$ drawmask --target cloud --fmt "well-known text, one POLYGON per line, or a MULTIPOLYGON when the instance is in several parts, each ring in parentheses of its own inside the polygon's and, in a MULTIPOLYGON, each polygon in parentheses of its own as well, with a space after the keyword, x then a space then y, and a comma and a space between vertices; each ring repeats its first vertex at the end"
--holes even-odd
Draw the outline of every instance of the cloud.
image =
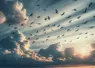
POLYGON ((63 58, 64 56, 64 55, 60 50, 59 52, 60 44, 58 43, 54 44, 53 44, 48 47, 49 48, 44 49, 40 49, 39 54, 42 56, 47 57, 45 58, 52 56, 54 58, 52 58, 54 61, 58 59, 59 58, 63 58))
POLYGON ((2 11, 0 11, 0 24, 4 23, 6 20, 6 18, 2 11))
POLYGON ((13 7, 13 11, 12 20, 17 23, 21 23, 26 24, 28 21, 28 16, 26 14, 26 10, 27 9, 23 8, 23 4, 22 3, 17 1, 18 2, 14 3, 12 7, 13 7))
POLYGON ((29 42, 30 44, 29 40, 26 39, 26 38, 20 31, 16 30, 12 32, 11 32, 9 36, 5 38, 0 41, 0 56, 1 54, 0 60, 2 58, 2 59, 6 59, 7 62, 11 62, 15 61, 17 64, 19 62, 19 64, 24 63, 22 64, 26 63, 27 63, 27 64, 31 62, 31 63, 34 62, 52 62, 52 59, 51 58, 41 57, 43 56, 38 56, 38 54, 33 51, 31 51, 29 47, 30 47, 30 46, 29 42), (9 61, 10 58, 11 61, 9 61), (27 60, 31 59, 30 60, 30 61, 27 60), (27 61, 28 62, 25 61, 26 59, 27 61), (19 61, 20 60, 21 60, 23 61, 19 61), (1 57, 5 57, 3 58, 1 57), (24 61, 26 62, 23 62, 24 61))
POLYGON ((3 48, 8 49, 12 49, 16 47, 16 45, 19 46, 24 50, 28 50, 30 46, 29 43, 29 42, 25 37, 20 31, 16 30, 17 31, 12 32, 12 34, 0 41, 0 46, 1 44, 3 48), (5 44, 5 42, 6 42, 6 43, 5 44), (6 44, 7 44, 7 45, 6 46, 6 44))
POLYGON ((7 20, 6 23, 9 24, 27 24, 28 20, 28 16, 26 14, 27 12, 25 8, 24 7, 23 3, 20 2, 15 0, 14 1, 13 0, 9 1, 5 1, 1 2, 3 3, 3 5, 1 4, 0 6, 3 6, 1 7, 0 8, 0 10, 2 10, 6 16, 7 20), (4 8, 4 6, 5 6, 5 7, 4 8))

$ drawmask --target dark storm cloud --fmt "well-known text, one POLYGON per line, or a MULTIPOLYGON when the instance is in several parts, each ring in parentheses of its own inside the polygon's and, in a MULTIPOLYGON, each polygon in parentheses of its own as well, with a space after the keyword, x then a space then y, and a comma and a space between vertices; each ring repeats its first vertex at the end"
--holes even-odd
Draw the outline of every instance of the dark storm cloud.
POLYGON ((54 61, 58 59, 59 58, 63 58, 64 57, 64 53, 63 55, 62 52, 58 50, 60 48, 60 44, 58 43, 54 44, 53 44, 48 47, 49 48, 44 49, 40 49, 39 53, 41 56, 48 57, 51 55, 52 56, 54 61))

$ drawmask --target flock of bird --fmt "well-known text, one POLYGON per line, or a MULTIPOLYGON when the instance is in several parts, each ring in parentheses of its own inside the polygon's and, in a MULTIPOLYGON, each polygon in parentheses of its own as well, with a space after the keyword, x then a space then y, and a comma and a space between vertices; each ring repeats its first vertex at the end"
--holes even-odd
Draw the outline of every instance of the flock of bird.
MULTIPOLYGON (((56 24, 50 25, 49 24, 45 27, 51 27, 49 26, 58 27, 59 28, 64 30, 64 29, 64 26, 61 26, 61 24, 59 24, 56 26, 56 24)), ((84 25, 88 23, 88 20, 84 22, 80 25, 76 25, 77 29, 74 31, 77 32, 80 30, 78 27, 81 27, 79 26, 84 25)), ((90 3, 87 8, 86 7, 82 13, 86 13, 88 11, 88 7, 89 9, 93 4, 94 3, 90 3)), ((47 36, 45 40, 41 42, 43 43, 50 40, 48 39, 52 36, 49 36, 51 35, 47 36)), ((37 35, 33 36, 37 38, 33 41, 31 42, 34 43, 37 41, 35 40, 40 40, 40 38, 36 36, 39 36, 37 35)), ((48 17, 44 18, 45 22, 46 20, 50 20, 53 19, 49 16, 46 16, 48 17)), ((63 35, 60 35, 56 37, 57 39, 65 36, 65 34, 61 34, 63 35)), ((54 10, 55 14, 59 14, 59 11, 56 9, 54 10)), ((46 31, 49 29, 43 29, 44 34, 48 34, 47 33, 46 31)), ((30 40, 32 38, 30 37, 34 35, 31 33, 32 34, 28 34, 31 36, 26 39, 30 40)), ((67 32, 71 31, 71 29, 69 28, 67 29, 65 29, 67 32)), ((35 23, 33 22, 31 22, 29 27, 31 28, 32 26, 31 25, 35 23)), ((95 26, 93 25, 94 26, 90 26, 89 29, 93 29, 95 26)), ((62 16, 66 14, 66 12, 64 12, 60 15, 62 16)), ((40 32, 39 29, 36 31, 36 35, 37 34, 40 32)), ((28 16, 32 17, 34 14, 32 13, 28 16)), ((67 18, 68 19, 72 17, 70 14, 67 18)), ((81 15, 76 18, 78 19, 82 18, 81 17, 81 15)), ((71 10, 76 12, 78 10, 76 9, 71 10)), ((67 23, 72 23, 73 20, 71 20, 67 23)), ((40 18, 42 16, 37 16, 37 18, 40 18)), ((25 26, 23 25, 25 24, 21 24, 21 27, 25 26)), ((78 34, 80 35, 84 34, 81 32, 81 33, 78 34)), ((14 27, 14 29, 19 29, 16 27, 14 27)), ((80 39, 80 37, 75 38, 78 39, 80 39)), ((89 33, 87 32, 85 34, 86 35, 89 33)), ((37 23, 40 25, 41 25, 41 23, 37 23)), ((87 36, 84 38, 89 38, 87 36)), ((73 40, 70 40, 71 43, 73 40)), ((95 16, 92 17, 95 18, 95 16)), ((11 24, 8 25, 11 26, 11 24)), ((66 40, 63 41, 66 42, 66 40)), ((78 0, 73 0, 76 1, 78 0)), ((36 5, 39 6, 41 5, 36 5)), ((23 19, 26 20, 28 19, 23 19)), ((52 28, 51 30, 53 31, 52 28)), ((93 35, 95 34, 90 34, 93 35)), ((45 8, 44 10, 46 10, 45 8)))

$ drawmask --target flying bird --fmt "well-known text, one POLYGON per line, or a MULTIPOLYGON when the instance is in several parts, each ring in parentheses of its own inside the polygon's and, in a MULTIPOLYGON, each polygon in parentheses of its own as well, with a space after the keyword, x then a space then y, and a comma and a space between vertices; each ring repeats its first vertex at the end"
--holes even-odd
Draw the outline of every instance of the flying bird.
POLYGON ((39 38, 36 38, 37 41, 39 38))
POLYGON ((88 28, 90 28, 91 29, 95 27, 93 26, 92 26, 88 28))
POLYGON ((87 12, 87 8, 86 8, 83 13, 86 13, 87 12))
POLYGON ((92 17, 95 18, 95 16, 92 17))
POLYGON ((76 32, 80 30, 78 29, 76 30, 74 31, 76 32))
POLYGON ((34 43, 35 43, 35 41, 31 42, 34 43))
POLYGON ((55 26, 55 24, 52 25, 55 26))
POLYGON ((46 37, 49 38, 51 36, 46 37))
POLYGON ((11 26, 11 24, 8 24, 8 26, 11 26))
POLYGON ((89 38, 87 36, 84 38, 89 38))
POLYGON ((32 38, 28 37, 27 40, 30 40, 32 38))
POLYGON ((65 34, 61 35, 64 36, 64 35, 65 34))
POLYGON ((27 18, 23 19, 26 20, 27 20, 27 18))
POLYGON ((86 21, 82 24, 87 24, 88 21, 86 21))
POLYGON ((37 16, 37 18, 40 18, 40 16, 37 16))
POLYGON ((31 24, 35 23, 33 22, 29 23, 31 24))
POLYGON ((48 39, 45 40, 48 41, 48 39))
POLYGON ((55 10, 56 14, 58 14, 58 10, 56 8, 55 10))
POLYGON ((46 20, 47 20, 47 18, 43 19, 46 20))
POLYGON ((70 29, 67 29, 67 31, 70 31, 70 29))
POLYGON ((60 36, 57 36, 57 38, 60 38, 60 36))
POLYGON ((90 3, 88 7, 91 7, 93 3, 90 3))
POLYGON ((31 34, 30 34, 31 36, 33 35, 31 34))
POLYGON ((41 6, 39 4, 36 6, 41 6))
POLYGON ((68 22, 71 23, 73 21, 71 20, 68 22))
POLYGON ((31 13, 30 16, 33 16, 33 13, 31 13))
POLYGON ((75 11, 77 11, 77 9, 72 9, 75 11))
POLYGON ((90 34, 93 35, 95 34, 90 34))
POLYGON ((17 27, 14 27, 14 29, 17 29, 17 27))
POLYGON ((80 27, 80 25, 75 26, 78 27, 80 27))
POLYGON ((76 1, 78 0, 74 0, 72 1, 76 1))
POLYGON ((50 17, 48 15, 48 20, 50 20, 50 17))
POLYGON ((88 32, 84 33, 87 34, 88 34, 88 32))
POLYGON ((76 38, 79 39, 79 37, 76 38))
POLYGON ((41 25, 41 23, 36 23, 39 25, 41 25))
POLYGON ((38 33, 38 30, 35 32, 38 33))
POLYGON ((65 27, 63 27, 63 26, 59 28, 61 29, 65 27))
POLYGON ((71 18, 71 15, 67 17, 67 18, 71 18))
POLYGON ((78 34, 81 35, 82 35, 82 33, 78 34))
POLYGON ((77 19, 80 19, 81 16, 78 16, 77 19))
POLYGON ((60 24, 57 26, 60 27, 60 24))
POLYGON ((60 15, 62 16, 66 13, 64 12, 60 15))
POLYGON ((24 24, 21 24, 21 26, 24 26, 24 24))

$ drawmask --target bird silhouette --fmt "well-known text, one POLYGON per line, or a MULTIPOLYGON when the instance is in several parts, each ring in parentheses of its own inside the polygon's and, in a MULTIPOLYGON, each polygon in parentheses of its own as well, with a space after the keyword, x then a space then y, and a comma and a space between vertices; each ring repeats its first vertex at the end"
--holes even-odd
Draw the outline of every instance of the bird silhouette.
POLYGON ((87 12, 87 8, 86 7, 83 13, 86 13, 87 12))
POLYGON ((8 24, 8 26, 11 26, 13 24, 8 24))
POLYGON ((55 26, 55 24, 52 25, 55 26))
POLYGON ((82 33, 78 34, 81 35, 82 35, 82 33))
POLYGON ((40 16, 37 16, 37 18, 40 18, 40 16))
POLYGON ((60 27, 60 23, 59 25, 56 27, 60 27))
POLYGON ((71 23, 73 21, 71 20, 68 22, 71 23))
POLYGON ((33 13, 31 13, 30 16, 33 16, 33 13))
POLYGON ((31 42, 34 43, 35 43, 35 41, 31 42))
POLYGON ((36 38, 37 41, 39 38, 36 38))
POLYGON ((63 26, 59 28, 61 29, 65 27, 63 27, 63 26))
POLYGON ((79 37, 76 38, 79 39, 79 37))
POLYGON ((71 18, 71 15, 70 15, 66 18, 71 18))
POLYGON ((88 34, 88 32, 84 33, 87 34, 88 34))
POLYGON ((67 31, 70 31, 70 29, 67 29, 67 31))
POLYGON ((60 15, 62 16, 66 13, 64 12, 60 15))
POLYGON ((80 25, 75 26, 78 27, 80 27, 80 25))
POLYGON ((93 26, 92 26, 88 28, 90 28, 91 29, 95 27, 93 26))
POLYGON ((77 11, 77 9, 72 9, 75 11, 77 11))
POLYGON ((35 32, 38 33, 38 30, 35 32))
POLYGON ((86 21, 82 24, 87 24, 88 21, 86 21))
POLYGON ((41 5, 37 4, 38 7, 41 5))
POLYGON ((28 37, 27 40, 30 40, 32 38, 28 37))
POLYGON ((47 36, 48 39, 50 36, 47 36))
POLYGON ((48 20, 50 20, 50 17, 48 15, 48 20))
POLYGON ((60 38, 60 36, 57 36, 57 38, 60 38))
POLYGON ((64 35, 65 34, 61 35, 64 36, 64 35))
POLYGON ((91 7, 93 3, 90 3, 88 7, 91 7))
POLYGON ((33 35, 31 34, 30 34, 31 36, 33 35))
POLYGON ((56 14, 58 14, 58 10, 56 8, 55 10, 56 14))
POLYGON ((31 24, 35 23, 33 22, 29 23, 31 24))
POLYGON ((76 32, 80 30, 78 29, 76 30, 74 31, 76 32))
POLYGON ((46 20, 47 20, 47 18, 43 19, 46 20))
POLYGON ((80 19, 81 16, 78 16, 77 19, 80 19))
POLYGON ((17 29, 17 27, 14 27, 14 29, 17 29))

